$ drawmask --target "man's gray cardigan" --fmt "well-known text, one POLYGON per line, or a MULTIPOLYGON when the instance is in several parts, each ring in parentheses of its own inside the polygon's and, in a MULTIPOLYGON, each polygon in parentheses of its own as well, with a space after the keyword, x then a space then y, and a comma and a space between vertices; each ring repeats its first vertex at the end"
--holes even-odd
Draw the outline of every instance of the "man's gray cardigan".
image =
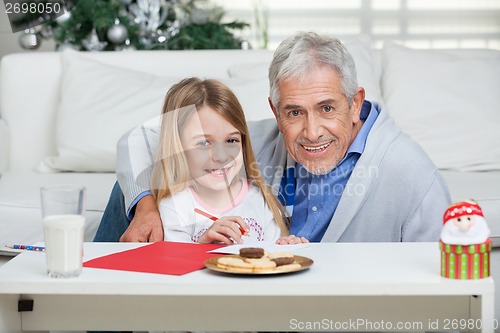
MULTIPOLYGON (((367 138, 365 149, 358 161, 347 184, 330 224, 322 240, 328 242, 361 242, 428 241, 438 241, 444 212, 450 203, 450 198, 446 183, 439 173, 436 167, 421 148, 397 127, 386 111, 374 103, 379 114, 367 138)), ((252 144, 265 179, 275 190, 279 188, 282 174, 287 164, 295 163, 289 156, 285 148, 282 135, 278 131, 275 118, 249 124, 252 144)))

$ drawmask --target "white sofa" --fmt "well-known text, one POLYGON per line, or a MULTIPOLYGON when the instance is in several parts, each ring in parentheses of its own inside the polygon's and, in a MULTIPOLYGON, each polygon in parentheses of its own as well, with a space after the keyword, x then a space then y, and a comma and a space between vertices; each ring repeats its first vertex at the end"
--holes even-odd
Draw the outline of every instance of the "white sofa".
MULTIPOLYGON (((159 114, 163 97, 171 84, 187 76, 196 76, 222 79, 233 89, 241 100, 249 120, 273 116, 267 105, 268 88, 267 67, 272 56, 272 51, 213 50, 209 51, 149 51, 92 53, 62 52, 12 54, 2 58, 0 71, 0 246, 11 243, 33 243, 41 240, 39 188, 45 184, 84 184, 88 188, 86 242, 92 239, 116 178, 114 172, 115 144, 120 135, 130 128, 159 114)), ((408 49, 388 42, 382 50, 373 51, 368 38, 362 37, 345 43, 356 61, 360 85, 366 88, 367 98, 384 103, 402 129, 420 143, 439 167, 448 183, 453 200, 475 198, 482 207, 497 245, 500 238, 500 110, 495 96, 500 89, 500 52, 491 50, 471 50, 425 51, 408 49)), ((500 278, 500 255, 494 251, 493 271, 497 263, 500 278)))

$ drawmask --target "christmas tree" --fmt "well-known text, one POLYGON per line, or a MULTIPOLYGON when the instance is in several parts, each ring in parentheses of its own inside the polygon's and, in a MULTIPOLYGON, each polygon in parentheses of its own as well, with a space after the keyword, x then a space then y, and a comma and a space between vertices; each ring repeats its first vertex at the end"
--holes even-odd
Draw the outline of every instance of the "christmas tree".
MULTIPOLYGON (((234 31, 243 29, 249 25, 238 21, 227 23, 221 23, 224 12, 222 8, 212 5, 206 0, 66 0, 61 4, 66 8, 73 8, 63 15, 26 31, 25 35, 20 37, 21 46, 28 48, 35 48, 36 38, 43 39, 55 39, 58 50, 69 47, 84 51, 120 50, 129 49, 145 50, 178 49, 232 49, 241 48, 242 41, 234 35, 234 31), (32 44, 23 43, 23 38, 32 44)), ((23 19, 35 21, 32 16, 27 16, 23 19)))

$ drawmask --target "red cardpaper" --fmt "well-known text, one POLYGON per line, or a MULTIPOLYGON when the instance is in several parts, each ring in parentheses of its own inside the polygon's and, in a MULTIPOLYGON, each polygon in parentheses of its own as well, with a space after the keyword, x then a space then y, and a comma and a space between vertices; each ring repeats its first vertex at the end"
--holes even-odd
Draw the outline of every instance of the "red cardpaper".
POLYGON ((181 275, 204 268, 204 261, 212 257, 220 255, 215 253, 208 253, 206 252, 225 246, 220 244, 201 244, 191 243, 169 242, 162 241, 154 243, 134 249, 108 255, 87 261, 82 266, 89 268, 97 268, 162 274, 177 275, 181 275))

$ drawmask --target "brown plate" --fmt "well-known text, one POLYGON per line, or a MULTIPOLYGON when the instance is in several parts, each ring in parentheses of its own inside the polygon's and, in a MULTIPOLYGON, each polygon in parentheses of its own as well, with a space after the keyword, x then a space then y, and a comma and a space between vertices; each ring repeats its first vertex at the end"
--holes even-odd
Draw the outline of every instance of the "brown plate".
POLYGON ((205 266, 210 270, 226 273, 232 274, 255 275, 283 274, 295 272, 304 270, 309 268, 313 264, 313 260, 309 258, 301 256, 294 255, 295 262, 300 264, 301 267, 293 270, 287 271, 280 271, 278 270, 274 271, 252 272, 236 272, 229 269, 224 269, 217 266, 217 262, 219 258, 223 257, 227 257, 242 258, 238 255, 234 254, 235 255, 225 255, 221 256, 213 257, 209 259, 204 262, 205 266))

